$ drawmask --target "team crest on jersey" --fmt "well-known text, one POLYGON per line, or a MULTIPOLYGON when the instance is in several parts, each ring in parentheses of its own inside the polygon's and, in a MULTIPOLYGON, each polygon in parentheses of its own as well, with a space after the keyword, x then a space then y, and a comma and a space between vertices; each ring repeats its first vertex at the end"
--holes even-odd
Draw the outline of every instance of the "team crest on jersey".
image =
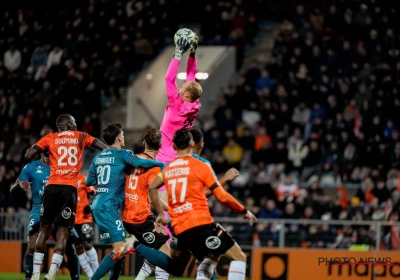
POLYGON ((36 172, 37 173, 43 173, 43 171, 41 169, 43 168, 40 166, 38 166, 36 172))
POLYGON ((40 216, 42 216, 44 212, 44 208, 42 204, 40 210, 40 216))
POLYGON ((142 236, 145 241, 149 244, 152 244, 155 240, 155 235, 151 232, 147 232, 142 235, 142 236))
POLYGON ((62 217, 65 219, 69 219, 71 216, 72 212, 70 208, 68 207, 67 207, 63 210, 62 215, 62 217))
POLYGON ((205 242, 206 243, 206 247, 210 249, 215 249, 219 248, 221 244, 221 240, 216 236, 211 236, 207 238, 205 242))

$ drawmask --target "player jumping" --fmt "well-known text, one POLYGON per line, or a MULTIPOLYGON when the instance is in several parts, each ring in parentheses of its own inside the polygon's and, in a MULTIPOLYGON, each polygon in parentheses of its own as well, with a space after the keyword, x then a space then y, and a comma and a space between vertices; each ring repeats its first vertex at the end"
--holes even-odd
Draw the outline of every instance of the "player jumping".
POLYGON ((92 244, 93 236, 93 220, 89 201, 88 196, 91 200, 95 191, 95 187, 87 186, 86 183, 86 176, 80 173, 78 180, 78 198, 75 223, 74 227, 78 234, 80 238, 76 244, 76 251, 78 255, 79 260, 84 271, 89 279, 93 276, 94 270, 95 272, 99 265, 97 252, 92 244))
POLYGON ((46 242, 51 234, 53 224, 57 224, 57 240, 55 246, 50 268, 48 274, 43 278, 46 280, 53 280, 62 261, 65 250, 65 245, 75 221, 75 217, 77 194, 77 184, 78 178, 82 164, 82 157, 85 147, 94 147, 100 150, 107 148, 107 146, 97 139, 83 132, 77 131, 75 120, 71 115, 63 114, 58 117, 56 121, 56 125, 59 132, 48 134, 27 150, 25 157, 31 159, 44 151, 48 150, 50 158, 50 176, 43 195, 40 223, 41 221, 40 231, 35 248, 32 280, 38 280, 40 276, 40 269, 43 261, 46 242))
MULTIPOLYGON (((49 157, 47 153, 42 153, 40 159, 27 164, 22 170, 14 185, 11 186, 10 192, 12 193, 16 191, 19 187, 26 192, 31 192, 32 198, 32 208, 28 226, 28 231, 27 233, 28 237, 27 250, 25 256, 25 276, 26 280, 31 280, 33 269, 33 256, 36 242, 40 227, 40 213, 42 197, 45 189, 45 185, 50 175, 49 157)), ((70 273, 71 279, 75 280, 79 279, 79 264, 76 260, 75 250, 73 246, 75 238, 74 237, 74 233, 72 233, 70 238, 68 238, 68 244, 65 253, 68 260, 68 266, 70 273)), ((55 236, 53 233, 53 239, 55 236)))
POLYGON ((122 150, 124 143, 124 133, 120 124, 109 124, 103 131, 103 140, 112 147, 96 155, 90 167, 86 182, 87 185, 96 185, 96 193, 92 205, 92 212, 94 220, 98 227, 102 244, 107 244, 112 243, 113 247, 113 251, 104 257, 100 265, 90 280, 98 280, 111 270, 110 277, 111 279, 115 273, 118 276, 124 260, 119 260, 116 264, 114 261, 115 253, 119 247, 121 247, 125 238, 125 230, 120 216, 118 211, 122 205, 125 183, 125 170, 127 166, 148 168, 165 166, 161 162, 145 159, 141 159, 127 150, 122 150))
MULTIPOLYGON (((156 159, 164 163, 168 163, 176 158, 177 152, 174 150, 172 140, 174 133, 181 128, 191 129, 201 108, 201 104, 199 99, 202 93, 202 87, 195 80, 197 64, 195 55, 198 42, 198 37, 196 37, 196 41, 191 44, 189 41, 184 38, 178 39, 171 63, 168 68, 165 79, 166 81, 166 90, 168 101, 164 114, 160 129, 162 136, 162 143, 161 148, 158 153, 156 159), (190 50, 186 66, 186 81, 179 89, 176 82, 180 61, 184 53, 190 50)), ((160 196, 165 202, 167 198, 166 189, 162 186, 160 196)))
MULTIPOLYGON (((148 187, 153 180, 162 170, 158 167, 154 167, 150 169, 146 169, 135 167, 126 178, 123 218, 124 226, 127 232, 134 235, 139 242, 157 250, 159 250, 169 255, 170 250, 168 242, 169 237, 167 233, 158 233, 154 231, 155 225, 155 218, 151 210, 148 192, 148 187)), ((156 129, 148 129, 144 135, 143 140, 143 144, 145 148, 144 153, 137 155, 140 157, 153 160, 156 156, 161 145, 161 133, 156 129)), ((143 280, 155 271, 155 279, 168 279, 169 275, 166 271, 158 267, 155 268, 152 264, 145 260, 143 265, 135 280, 143 280)), ((118 252, 124 251, 121 248, 118 252)), ((116 258, 120 257, 116 254, 116 258)))

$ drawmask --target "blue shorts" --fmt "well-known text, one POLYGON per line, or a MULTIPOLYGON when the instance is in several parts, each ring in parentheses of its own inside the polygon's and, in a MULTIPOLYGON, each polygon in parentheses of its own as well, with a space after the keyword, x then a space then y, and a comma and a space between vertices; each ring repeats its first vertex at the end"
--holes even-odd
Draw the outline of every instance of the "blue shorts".
POLYGON ((31 214, 29 221, 29 222, 27 230, 27 235, 30 236, 37 234, 39 234, 40 228, 40 214, 38 213, 34 213, 36 214, 31 214))
POLYGON ((100 240, 103 245, 118 242, 124 241, 125 237, 125 230, 122 221, 121 217, 119 214, 117 209, 113 210, 108 210, 108 211, 97 209, 92 209, 92 215, 94 220, 99 230, 100 240))

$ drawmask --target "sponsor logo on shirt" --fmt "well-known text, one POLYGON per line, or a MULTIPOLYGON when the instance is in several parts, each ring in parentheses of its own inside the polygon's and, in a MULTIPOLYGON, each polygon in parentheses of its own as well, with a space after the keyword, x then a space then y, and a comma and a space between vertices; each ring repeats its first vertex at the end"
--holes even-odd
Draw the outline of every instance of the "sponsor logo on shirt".
POLYGON ((186 202, 186 203, 180 206, 173 209, 176 214, 177 212, 177 214, 193 210, 192 205, 190 202, 186 202))

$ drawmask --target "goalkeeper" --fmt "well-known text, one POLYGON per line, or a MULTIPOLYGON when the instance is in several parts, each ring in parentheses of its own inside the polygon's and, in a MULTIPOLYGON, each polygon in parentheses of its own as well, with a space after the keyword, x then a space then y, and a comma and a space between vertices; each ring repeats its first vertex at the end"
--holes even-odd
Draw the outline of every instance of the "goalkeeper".
MULTIPOLYGON (((190 41, 184 36, 180 37, 176 42, 176 46, 172 60, 169 66, 165 77, 166 83, 166 89, 168 101, 164 114, 160 129, 162 137, 161 147, 157 155, 156 160, 163 162, 165 164, 175 159, 177 154, 173 147, 172 140, 174 133, 178 130, 184 128, 191 129, 200 110, 201 104, 199 99, 202 93, 202 88, 199 83, 195 82, 195 77, 197 64, 195 54, 198 43, 198 36, 196 35, 194 41, 190 41), (180 62, 183 54, 189 50, 189 56, 187 61, 186 70, 187 75, 186 80, 179 89, 176 83, 176 79, 180 62)), ((160 198, 167 202, 166 188, 164 186, 160 188, 160 198)), ((166 227, 167 232, 171 235, 170 230, 166 227)), ((168 216, 166 211, 166 216, 168 216)))

